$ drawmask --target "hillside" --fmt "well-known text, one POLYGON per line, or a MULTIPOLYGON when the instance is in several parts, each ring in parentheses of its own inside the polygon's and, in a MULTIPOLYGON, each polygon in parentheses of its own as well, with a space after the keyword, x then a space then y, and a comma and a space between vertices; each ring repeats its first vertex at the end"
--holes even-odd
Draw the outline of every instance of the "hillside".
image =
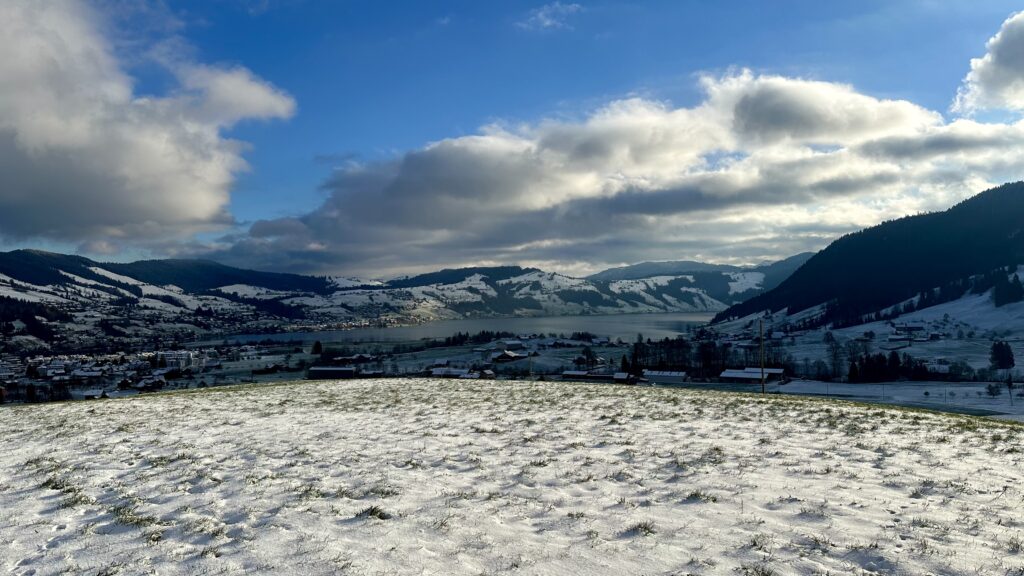
POLYGON ((1020 574, 1024 489, 1019 481, 1021 426, 975 418, 805 399, 605 385, 405 379, 383 379, 243 387, 115 400, 0 408, 0 433, 7 445, 0 467, 0 571, 18 574, 206 574, 498 574, 1020 574))
POLYGON ((209 260, 189 260, 167 259, 139 261, 125 264, 103 264, 104 269, 150 284, 159 286, 175 285, 189 292, 200 292, 224 286, 240 284, 255 286, 278 291, 297 291, 323 293, 330 293, 332 286, 328 279, 294 274, 274 273, 240 269, 223 265, 209 260))
POLYGON ((824 307, 818 321, 842 325, 859 323, 867 316, 923 293, 959 285, 972 276, 990 273, 996 268, 1024 264, 1024 183, 1017 182, 985 191, 943 212, 911 216, 888 222, 842 237, 814 256, 774 289, 731 307, 716 316, 715 323, 761 312, 786 310, 793 313, 819 306, 824 307))
MULTIPOLYGON (((0 296, 10 303, 0 307, 0 324, 19 320, 16 337, 9 345, 42 347, 47 342, 67 350, 187 340, 208 334, 277 331, 286 326, 316 328, 402 324, 444 319, 491 317, 671 312, 715 312, 763 290, 766 279, 773 279, 772 270, 787 270, 786 262, 756 269, 725 272, 695 271, 691 273, 609 281, 582 279, 515 266, 451 269, 383 282, 337 277, 318 277, 244 270, 205 260, 150 260, 131 263, 101 263, 82 257, 28 250, 0 253, 0 296)), ((3 324, 9 333, 13 325, 3 324)))
POLYGON ((599 281, 610 281, 636 279, 665 275, 678 275, 696 272, 738 272, 744 269, 737 266, 718 264, 712 264, 693 261, 666 261, 662 262, 644 262, 627 266, 612 268, 590 275, 587 279, 599 281))
POLYGON ((765 283, 760 287, 764 290, 770 290, 791 274, 812 256, 813 252, 804 252, 776 262, 744 267, 688 261, 644 262, 627 266, 609 269, 590 275, 587 279, 597 281, 611 281, 647 278, 657 276, 673 275, 677 276, 699 272, 738 273, 747 272, 765 274, 765 283))

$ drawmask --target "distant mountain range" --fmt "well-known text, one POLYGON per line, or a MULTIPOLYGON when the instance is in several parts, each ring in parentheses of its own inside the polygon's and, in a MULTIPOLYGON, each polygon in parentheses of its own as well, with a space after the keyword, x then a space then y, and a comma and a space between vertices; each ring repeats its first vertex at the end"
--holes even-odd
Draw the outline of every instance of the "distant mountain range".
POLYGON ((779 261, 753 266, 741 267, 737 266, 686 261, 645 262, 628 266, 608 269, 587 277, 587 279, 595 281, 610 281, 647 278, 657 276, 670 276, 687 275, 695 273, 746 273, 750 272, 764 275, 763 289, 776 286, 789 276, 805 262, 813 256, 814 252, 805 252, 779 261))
POLYGON ((70 348, 120 340, 138 342, 188 338, 205 334, 279 330, 283 325, 314 328, 368 324, 396 324, 473 317, 567 315, 654 312, 716 312, 773 288, 811 255, 805 253, 777 263, 746 268, 689 262, 647 263, 606 271, 584 279, 515 266, 450 269, 383 282, 351 278, 311 276, 245 270, 203 260, 151 260, 128 263, 101 263, 83 257, 32 250, 17 250, 0 254, 0 323, 7 334, 31 344, 34 337, 63 342, 70 348))
POLYGON ((442 319, 667 312, 715 312, 714 324, 748 329, 754 317, 773 314, 772 328, 811 328, 855 326, 917 313, 916 317, 953 316, 963 324, 993 331, 1024 323, 1024 286, 1014 275, 1024 263, 1024 182, 993 188, 942 212, 900 218, 842 237, 817 254, 804 253, 774 263, 743 267, 685 261, 648 262, 606 270, 583 279, 517 266, 449 269, 386 281, 276 273, 240 269, 204 260, 151 260, 128 263, 100 263, 84 257, 29 250, 0 253, 0 348, 47 346, 76 349, 191 340, 197 337, 237 333, 415 323, 442 319))
POLYGON ((911 310, 939 304, 990 290, 1003 290, 1013 298, 1014 287, 1008 283, 1019 264, 1024 264, 1024 183, 1016 182, 985 191, 945 211, 901 218, 842 237, 814 256, 774 288, 717 313, 714 323, 763 313, 784 311, 792 316, 808 310, 801 321, 807 325, 854 325, 911 310))

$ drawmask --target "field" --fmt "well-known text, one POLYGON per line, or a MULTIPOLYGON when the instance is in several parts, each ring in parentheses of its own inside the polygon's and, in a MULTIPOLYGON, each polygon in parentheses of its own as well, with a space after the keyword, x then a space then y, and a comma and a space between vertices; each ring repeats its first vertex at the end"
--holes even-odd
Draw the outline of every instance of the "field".
POLYGON ((970 417, 805 398, 582 384, 397 379, 283 384, 213 389, 116 400, 0 408, 0 571, 16 574, 238 574, 256 571, 298 574, 944 574, 1024 574, 1024 484, 1020 483, 1022 426, 970 417))

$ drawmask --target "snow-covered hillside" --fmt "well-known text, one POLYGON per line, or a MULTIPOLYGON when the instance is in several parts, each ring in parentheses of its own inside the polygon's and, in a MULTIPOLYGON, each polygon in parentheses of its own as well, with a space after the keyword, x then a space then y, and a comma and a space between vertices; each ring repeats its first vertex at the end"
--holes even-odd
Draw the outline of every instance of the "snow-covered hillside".
POLYGON ((251 271, 228 267, 210 261, 160 260, 108 265, 79 257, 26 250, 0 253, 0 296, 52 307, 52 311, 18 311, 43 316, 53 325, 48 334, 33 334, 53 343, 56 332, 70 336, 61 343, 65 348, 79 348, 142 345, 148 341, 185 340, 210 334, 272 331, 280 328, 315 329, 368 325, 392 325, 461 318, 675 312, 717 312, 762 290, 769 281, 765 272, 750 270, 703 270, 690 273, 619 280, 586 279, 515 266, 451 269, 383 282, 341 277, 327 278, 251 271))
POLYGON ((403 379, 285 384, 90 402, 0 408, 0 436, 6 440, 0 471, 0 571, 16 574, 239 574, 260 572, 280 574, 901 574, 992 575, 1020 574, 1024 568, 1024 489, 1019 481, 1021 426, 974 418, 813 400, 663 389, 553 383, 440 381, 403 379))
MULTIPOLYGON (((1018 358, 1024 357, 1024 301, 996 306, 992 288, 981 293, 967 292, 958 298, 933 305, 922 304, 919 296, 866 314, 863 322, 840 326, 820 321, 827 308, 825 303, 792 313, 786 309, 773 312, 764 311, 736 319, 712 324, 713 329, 736 343, 755 340, 761 321, 767 334, 772 335, 799 364, 805 358, 811 361, 829 359, 825 334, 830 333, 843 345, 859 341, 863 350, 875 353, 897 351, 928 362, 946 365, 955 361, 962 361, 977 369, 989 367, 992 341, 1007 341, 1018 358)), ((1024 276, 1024 266, 1007 273, 1024 276)))

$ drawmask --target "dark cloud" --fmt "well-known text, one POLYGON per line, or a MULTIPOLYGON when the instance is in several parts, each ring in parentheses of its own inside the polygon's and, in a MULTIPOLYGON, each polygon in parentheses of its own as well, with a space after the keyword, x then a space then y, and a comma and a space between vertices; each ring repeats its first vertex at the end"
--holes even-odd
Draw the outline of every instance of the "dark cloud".
POLYGON ((939 115, 908 102, 873 99, 840 85, 742 73, 704 82, 709 97, 695 108, 679 108, 637 99, 612 103, 578 123, 544 122, 512 131, 490 126, 477 135, 442 141, 390 161, 340 168, 321 186, 328 196, 321 207, 300 217, 256 222, 247 235, 225 243, 210 254, 237 264, 303 271, 360 273, 374 276, 475 263, 535 263, 571 271, 642 260, 707 258, 730 261, 758 261, 821 247, 835 236, 881 220, 952 203, 986 186, 986 178, 1013 168, 1005 161, 1024 150, 1024 140, 1016 127, 960 121, 944 125, 939 115))

